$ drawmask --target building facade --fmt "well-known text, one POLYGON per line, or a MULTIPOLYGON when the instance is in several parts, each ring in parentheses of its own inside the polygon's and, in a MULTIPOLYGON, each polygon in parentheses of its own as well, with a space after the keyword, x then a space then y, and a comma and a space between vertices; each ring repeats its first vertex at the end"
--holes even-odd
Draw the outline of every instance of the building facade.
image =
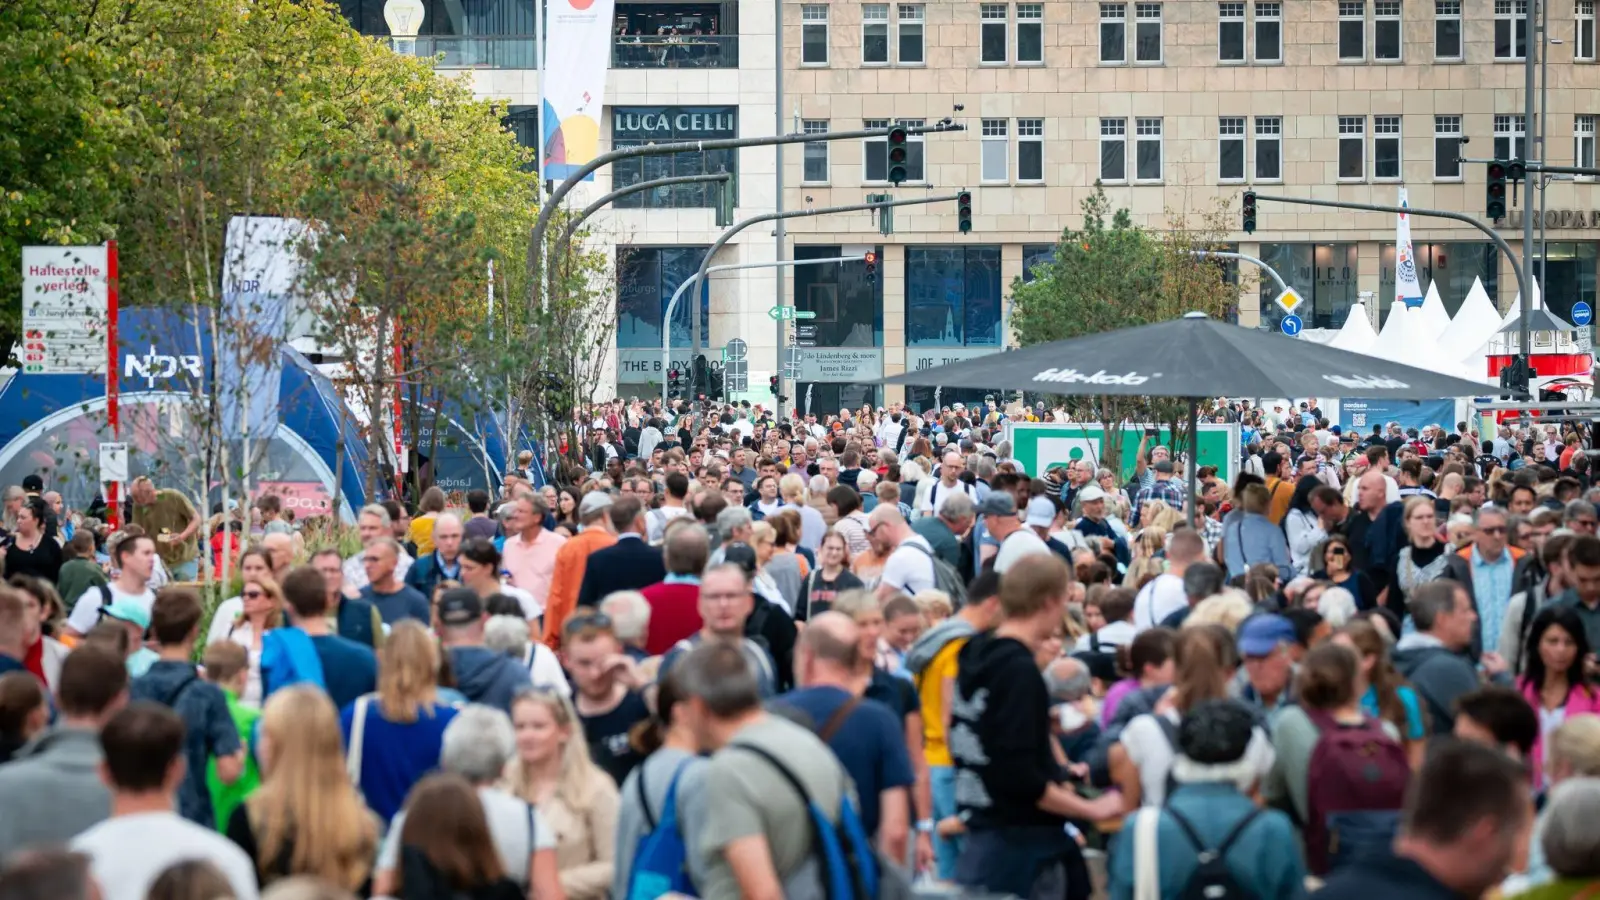
MULTIPOLYGON (((1193 222, 1229 202, 1227 242, 1268 263, 1306 298, 1305 326, 1337 328, 1359 299, 1379 318, 1393 295, 1395 217, 1262 202, 1255 234, 1239 232, 1238 195, 1250 188, 1269 194, 1392 204, 1403 184, 1413 208, 1485 213, 1485 166, 1456 158, 1540 157, 1553 164, 1595 166, 1600 97, 1594 0, 1547 0, 1547 113, 1530 130, 1523 92, 1526 0, 1115 0, 702 3, 619 1, 602 149, 631 142, 848 130, 953 118, 965 132, 911 138, 904 185, 889 187, 885 141, 831 141, 792 146, 783 152, 786 209, 854 204, 877 192, 905 198, 970 188, 974 196, 973 230, 959 233, 954 203, 896 209, 888 236, 867 212, 789 221, 787 257, 805 261, 877 251, 876 279, 858 262, 797 266, 781 278, 783 300, 808 312, 796 400, 819 411, 906 396, 870 385, 882 376, 1000 350, 1007 345, 1010 287, 1082 220, 1081 204, 1096 182, 1141 225, 1164 229, 1181 216, 1193 222), (774 8, 783 11, 782 110, 775 102, 774 8)), ((597 233, 616 247, 619 311, 617 382, 622 395, 659 390, 662 307, 722 230, 713 225, 716 187, 695 186, 637 195, 597 221, 597 233)), ((530 34, 533 0, 491 5, 474 26, 472 4, 438 4, 436 26, 461 32, 418 42, 471 79, 478 93, 508 101, 519 134, 538 97, 530 34)), ((1533 198, 1546 304, 1563 316, 1580 300, 1594 306, 1600 239, 1600 186, 1582 178, 1551 180, 1533 198)), ((1458 222, 1414 217, 1413 238, 1422 287, 1434 282, 1452 313, 1476 277, 1504 309, 1517 295, 1512 268, 1481 233, 1458 222)), ((781 284, 771 268, 719 275, 699 300, 710 348, 738 336, 750 345, 750 386, 763 392, 779 357, 779 329, 768 316, 781 284)), ((738 219, 775 208, 777 154, 769 147, 651 159, 601 175, 588 191, 671 174, 734 172, 738 219)), ((1275 287, 1246 268, 1240 278, 1240 323, 1276 327, 1275 287)), ((761 225, 730 242, 713 264, 770 263, 778 252, 770 228, 761 225)), ((1519 253, 1526 195, 1514 199, 1499 231, 1519 253)), ((691 321, 684 307, 671 324, 672 340, 687 356, 691 321)), ((950 385, 941 400, 977 399, 950 385)))

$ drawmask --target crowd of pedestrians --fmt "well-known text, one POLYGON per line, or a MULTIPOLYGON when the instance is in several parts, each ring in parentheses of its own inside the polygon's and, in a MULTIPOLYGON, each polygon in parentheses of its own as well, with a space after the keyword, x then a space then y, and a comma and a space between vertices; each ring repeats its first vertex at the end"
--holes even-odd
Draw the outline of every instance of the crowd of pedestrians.
POLYGON ((1030 473, 1003 437, 1004 420, 1051 418, 1043 408, 854 411, 782 421, 742 406, 679 415, 621 402, 591 409, 581 458, 541 488, 523 458, 498 490, 365 506, 353 526, 360 550, 342 554, 262 496, 251 513, 206 523, 180 494, 140 484, 130 524, 112 533, 45 498, 42 477, 6 492, 6 585, 0 588, 0 899, 333 898, 891 898, 936 894, 1064 898, 1577 898, 1600 892, 1600 521, 1585 454, 1558 427, 1480 437, 1465 426, 1343 434, 1309 400, 1290 412, 1219 403, 1213 415, 1241 423, 1239 473, 1230 484, 1206 467, 1189 497, 1183 456, 1147 435, 1130 474, 1078 460, 1030 473), (241 537, 208 555, 199 553, 204 532, 241 537), (192 580, 214 567, 230 572, 230 584, 192 580))

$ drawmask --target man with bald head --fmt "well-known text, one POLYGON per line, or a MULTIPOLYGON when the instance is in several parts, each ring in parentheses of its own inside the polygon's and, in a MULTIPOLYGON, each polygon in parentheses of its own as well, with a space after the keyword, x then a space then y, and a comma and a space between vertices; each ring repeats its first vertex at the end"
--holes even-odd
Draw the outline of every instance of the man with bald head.
MULTIPOLYGON (((849 615, 829 610, 812 618, 799 636, 794 652, 797 689, 780 697, 777 702, 786 709, 798 711, 836 755, 854 781, 860 799, 862 824, 888 859, 904 859, 910 825, 908 795, 914 776, 900 719, 886 704, 856 696, 857 669, 861 658, 861 630, 849 615)), ((863 602, 875 603, 860 590, 863 602)))
POLYGON ((917 513, 922 516, 936 515, 941 511, 944 502, 956 494, 965 494, 976 504, 979 498, 975 485, 966 483, 960 479, 966 468, 965 459, 957 449, 949 449, 943 453, 938 471, 939 480, 934 484, 923 504, 917 508, 917 513))
POLYGON ((932 547, 926 539, 912 530, 896 508, 881 504, 868 517, 867 538, 878 555, 887 555, 877 591, 879 599, 886 599, 899 591, 914 597, 918 592, 936 588, 936 573, 932 547))
POLYGON ((464 525, 455 513, 444 512, 437 514, 434 525, 434 553, 420 557, 406 575, 405 582, 430 599, 436 586, 442 580, 460 581, 460 549, 464 534, 464 525))
MULTIPOLYGON (((1386 586, 1404 540, 1403 523, 1403 505, 1399 501, 1389 502, 1387 477, 1377 467, 1370 467, 1358 480, 1355 506, 1345 524, 1344 531, 1350 545, 1353 571, 1365 573, 1375 585, 1386 586)), ((1387 586, 1380 594, 1380 601, 1387 595, 1387 586)))
POLYGON ((274 580, 281 585, 284 577, 292 566, 296 550, 293 532, 274 532, 264 535, 260 543, 263 550, 267 552, 274 580))

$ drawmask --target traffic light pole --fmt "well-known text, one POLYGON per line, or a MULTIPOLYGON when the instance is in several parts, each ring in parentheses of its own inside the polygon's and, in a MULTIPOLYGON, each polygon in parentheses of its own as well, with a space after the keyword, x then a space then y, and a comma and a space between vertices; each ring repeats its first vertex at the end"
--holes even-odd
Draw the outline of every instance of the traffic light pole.
MULTIPOLYGON (((1510 246, 1494 229, 1476 218, 1457 212, 1406 207, 1267 195, 1256 192, 1256 200, 1351 210, 1400 214, 1422 217, 1448 219, 1470 225, 1486 235, 1509 260, 1518 283, 1520 294, 1519 323, 1520 356, 1525 363, 1530 350, 1529 324, 1531 311, 1531 298, 1525 265, 1526 251, 1531 241, 1531 230, 1525 230, 1524 259, 1519 259, 1510 246)), ((1516 386, 1526 394, 1529 385, 1524 383, 1516 386)))
POLYGON ((732 178, 731 173, 722 172, 706 174, 663 178, 637 183, 608 193, 586 207, 566 225, 563 235, 563 244, 568 243, 579 226, 588 218, 609 204, 622 197, 656 188, 685 184, 711 182, 723 182, 723 189, 727 190, 727 184, 732 178))
MULTIPOLYGON (((919 198, 883 201, 869 203, 768 213, 757 215, 734 224, 717 239, 707 251, 693 282, 697 284, 704 281, 711 259, 732 238, 748 227, 766 222, 849 212, 878 210, 902 206, 921 205, 958 200, 960 193, 919 198)), ((698 311, 692 316, 693 328, 693 348, 697 353, 701 345, 700 318, 698 311)), ((776 307, 784 307, 784 298, 780 295, 776 299, 776 307)), ((779 418, 782 414, 782 402, 776 404, 779 418)), ((778 319, 780 337, 782 334, 782 319, 778 319)), ((778 346, 780 353, 783 345, 780 339, 778 346)))
POLYGON ((1191 250, 1188 254, 1204 258, 1219 258, 1232 259, 1251 263, 1270 275, 1279 287, 1280 293, 1287 290, 1288 286, 1280 274, 1263 261, 1255 257, 1236 252, 1227 251, 1191 250))
MULTIPOLYGON (((858 261, 865 257, 857 255, 821 259, 791 260, 714 266, 706 270, 706 276, 724 271, 766 268, 785 269, 805 265, 858 261)), ((663 409, 669 401, 669 387, 667 375, 671 368, 670 349, 670 324, 679 300, 689 286, 696 283, 696 279, 688 279, 677 288, 670 299, 664 317, 663 340, 663 409)), ((691 355, 699 352, 697 348, 691 348, 691 355)))

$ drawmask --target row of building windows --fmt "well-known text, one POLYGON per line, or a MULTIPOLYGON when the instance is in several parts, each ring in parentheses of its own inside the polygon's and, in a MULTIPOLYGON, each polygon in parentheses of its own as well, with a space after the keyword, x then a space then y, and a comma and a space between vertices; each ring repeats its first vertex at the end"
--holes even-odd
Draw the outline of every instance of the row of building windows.
MULTIPOLYGON (((1228 0, 1217 3, 1217 57, 1219 64, 1281 64, 1284 60, 1284 5, 1282 0, 1228 0)), ((1159 65, 1165 63, 1164 4, 1160 2, 1100 2, 1097 55, 1101 65, 1159 65)), ((1338 7, 1337 49, 1339 62, 1399 63, 1405 59, 1403 0, 1340 0, 1338 7)), ((1042 65, 1044 61, 1044 5, 1036 2, 979 3, 979 63, 985 65, 1042 65)), ((900 65, 925 66, 926 7, 920 3, 867 3, 862 6, 861 64, 865 66, 900 65)), ((1500 61, 1521 61, 1525 56, 1527 0, 1494 0, 1493 59, 1500 61)), ((1431 0, 1434 13, 1432 43, 1433 61, 1459 62, 1465 60, 1463 0, 1431 0)), ((809 4, 802 6, 801 63, 807 66, 831 65, 829 5, 809 4)), ((1596 0, 1573 0, 1574 33, 1573 60, 1596 61, 1596 0)))

